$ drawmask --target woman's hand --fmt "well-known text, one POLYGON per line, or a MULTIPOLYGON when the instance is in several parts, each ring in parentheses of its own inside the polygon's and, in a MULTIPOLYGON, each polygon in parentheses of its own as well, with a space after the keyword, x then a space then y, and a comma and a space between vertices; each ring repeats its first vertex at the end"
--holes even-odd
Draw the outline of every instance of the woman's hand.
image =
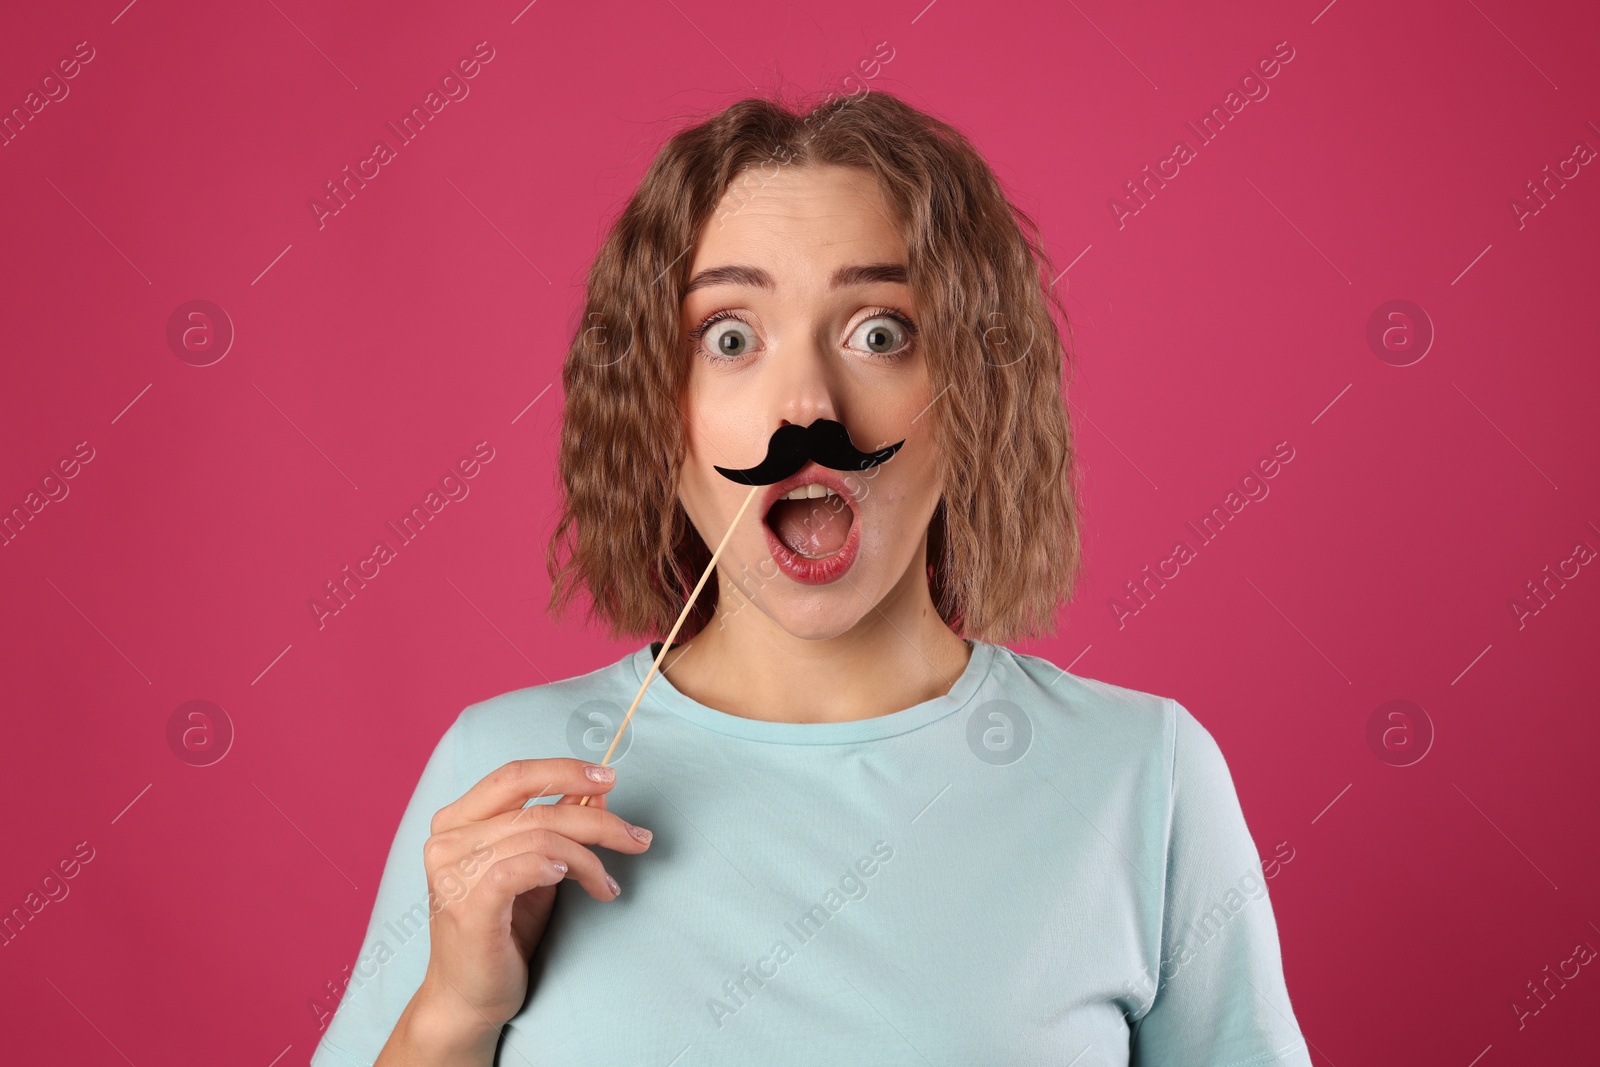
MULTIPOLYGON (((571 876, 596 900, 611 901, 621 891, 589 844, 636 854, 648 848, 650 832, 630 825, 606 809, 605 793, 614 785, 615 769, 570 758, 514 760, 489 773, 459 799, 435 813, 423 850, 430 900, 430 955, 423 981, 395 1032, 409 1031, 408 1051, 493 1052, 502 1025, 521 1009, 527 994, 530 958, 546 927, 561 879, 571 876), (561 793, 557 803, 523 806, 528 799, 561 793), (585 794, 594 797, 586 807, 577 803, 585 794)), ((424 1062, 435 1058, 397 1056, 392 1062, 424 1062)), ((491 1062, 476 1056, 463 1056, 458 1062, 491 1062)))

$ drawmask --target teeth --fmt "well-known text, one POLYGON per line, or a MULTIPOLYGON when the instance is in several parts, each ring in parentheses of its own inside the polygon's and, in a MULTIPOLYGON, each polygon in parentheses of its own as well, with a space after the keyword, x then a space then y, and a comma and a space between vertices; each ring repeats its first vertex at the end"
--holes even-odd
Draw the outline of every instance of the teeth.
POLYGON ((817 483, 812 483, 795 488, 779 499, 792 500, 811 499, 837 495, 830 487, 817 483))

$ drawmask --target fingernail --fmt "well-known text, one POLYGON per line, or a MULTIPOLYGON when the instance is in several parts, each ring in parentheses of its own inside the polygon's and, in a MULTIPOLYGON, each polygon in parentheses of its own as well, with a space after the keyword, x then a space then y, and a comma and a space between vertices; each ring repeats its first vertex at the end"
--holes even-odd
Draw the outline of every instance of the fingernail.
POLYGON ((615 768, 597 765, 589 765, 584 768, 584 773, 590 780, 603 783, 613 781, 615 777, 615 768))
POLYGON ((628 832, 636 839, 642 843, 648 844, 651 840, 653 836, 652 832, 648 829, 630 824, 626 824, 628 832))
POLYGON ((608 886, 613 893, 614 897, 620 894, 620 886, 615 879, 611 875, 607 874, 605 879, 608 886))
POLYGON ((565 862, 558 860, 551 860, 551 865, 561 872, 564 876, 568 872, 569 868, 565 862))

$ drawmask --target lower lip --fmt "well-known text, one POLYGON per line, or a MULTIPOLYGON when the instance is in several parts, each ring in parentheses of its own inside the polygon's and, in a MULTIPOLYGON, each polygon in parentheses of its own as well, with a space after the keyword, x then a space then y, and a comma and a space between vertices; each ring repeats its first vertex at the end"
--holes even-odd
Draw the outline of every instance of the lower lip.
POLYGON ((838 551, 828 556, 814 559, 798 555, 786 547, 763 517, 760 524, 766 535, 771 555, 782 573, 797 583, 811 585, 823 585, 831 583, 844 576, 852 566, 859 549, 861 521, 858 512, 853 518, 844 543, 838 551))

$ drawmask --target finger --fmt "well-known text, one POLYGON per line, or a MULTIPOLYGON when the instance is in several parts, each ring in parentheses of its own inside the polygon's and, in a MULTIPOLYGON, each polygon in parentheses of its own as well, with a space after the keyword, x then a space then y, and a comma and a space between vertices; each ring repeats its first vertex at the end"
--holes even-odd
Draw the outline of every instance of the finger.
POLYGON ((505 843, 538 830, 551 830, 583 845, 598 845, 617 851, 639 854, 647 847, 651 836, 647 830, 635 834, 627 822, 614 813, 596 807, 567 804, 534 803, 524 808, 432 835, 424 847, 425 863, 429 870, 442 870, 471 856, 483 863, 486 853, 504 854, 505 843))
POLYGON ((615 770, 573 758, 511 760, 487 774, 458 799, 438 811, 433 818, 430 831, 435 834, 470 823, 483 821, 501 813, 522 807, 529 799, 559 794, 593 795, 605 792, 614 784, 615 770), (597 781, 586 775, 586 769, 611 777, 607 780, 597 781))
POLYGON ((605 809, 607 805, 607 798, 605 794, 590 795, 587 806, 579 803, 585 798, 575 795, 564 795, 555 803, 560 804, 568 804, 605 809))
POLYGON ((495 861, 486 869, 479 888, 487 888, 497 904, 508 902, 520 894, 542 886, 555 884, 566 877, 566 872, 541 852, 527 851, 495 861))
MULTIPOLYGON (((632 825, 614 813, 585 806, 558 805, 534 805, 520 813, 510 823, 511 827, 529 833, 539 830, 550 830, 582 845, 605 847, 614 851, 637 854, 648 849, 653 837, 650 830, 632 825)), ((504 840, 511 841, 517 835, 511 834, 504 840)))
POLYGON ((505 850, 504 857, 496 860, 486 871, 486 876, 502 863, 513 863, 527 856, 538 857, 547 865, 566 864, 565 876, 574 879, 595 899, 605 901, 613 900, 621 891, 613 892, 604 864, 594 852, 575 841, 551 830, 540 829, 508 838, 503 844, 505 850))

